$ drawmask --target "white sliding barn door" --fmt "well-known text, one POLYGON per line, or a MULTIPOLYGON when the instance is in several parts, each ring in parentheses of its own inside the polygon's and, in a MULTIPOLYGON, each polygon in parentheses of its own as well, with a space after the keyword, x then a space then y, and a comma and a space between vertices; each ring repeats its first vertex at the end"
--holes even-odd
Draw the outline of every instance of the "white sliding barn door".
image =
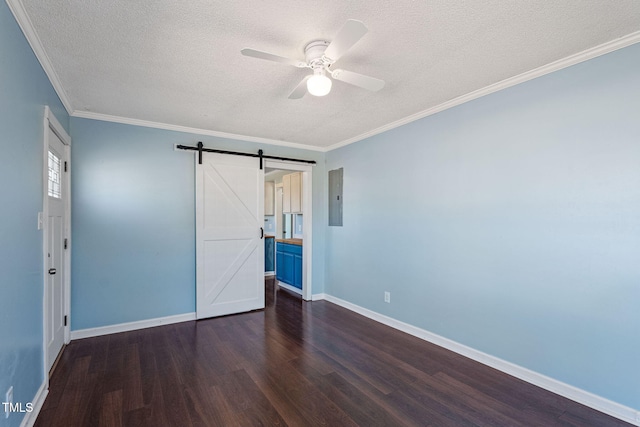
POLYGON ((198 319, 243 312, 264 308, 265 304, 264 281, 264 246, 261 229, 264 225, 264 170, 259 169, 259 159, 253 158, 204 152, 202 156, 203 164, 198 164, 196 155, 196 232, 197 300, 196 314, 198 319))

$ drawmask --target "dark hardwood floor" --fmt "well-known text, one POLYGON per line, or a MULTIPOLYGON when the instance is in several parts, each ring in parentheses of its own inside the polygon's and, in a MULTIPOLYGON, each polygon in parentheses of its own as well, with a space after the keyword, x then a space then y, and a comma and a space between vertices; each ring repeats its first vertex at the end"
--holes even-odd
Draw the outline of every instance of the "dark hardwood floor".
POLYGON ((317 426, 390 426, 413 425, 448 426, 619 426, 628 424, 531 385, 451 352, 380 324, 325 301, 305 302, 283 290, 275 290, 273 280, 267 280, 267 307, 264 311, 171 325, 74 341, 66 348, 50 381, 50 391, 35 426, 243 426, 262 425, 317 426))

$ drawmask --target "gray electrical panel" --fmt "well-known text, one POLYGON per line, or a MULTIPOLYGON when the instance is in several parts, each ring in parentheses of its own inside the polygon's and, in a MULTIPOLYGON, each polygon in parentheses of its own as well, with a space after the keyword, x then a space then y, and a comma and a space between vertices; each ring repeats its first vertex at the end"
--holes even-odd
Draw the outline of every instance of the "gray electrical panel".
POLYGON ((328 179, 329 181, 329 226, 343 226, 343 168, 329 171, 328 179))

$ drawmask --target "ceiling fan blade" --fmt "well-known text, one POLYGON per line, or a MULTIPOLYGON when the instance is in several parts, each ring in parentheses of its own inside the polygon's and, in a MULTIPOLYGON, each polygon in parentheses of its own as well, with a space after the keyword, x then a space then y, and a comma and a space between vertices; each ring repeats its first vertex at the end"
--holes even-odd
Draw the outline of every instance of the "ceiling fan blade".
POLYGON ((288 98, 291 99, 299 99, 303 97, 307 92, 307 87, 306 83, 309 78, 312 76, 310 75, 304 78, 298 85, 290 94, 288 98))
POLYGON ((299 68, 303 68, 307 67, 306 62, 294 59, 284 57, 269 53, 248 48, 245 48, 240 51, 245 56, 253 57, 255 58, 273 61, 282 63, 292 65, 299 68))
POLYGON ((365 89, 372 91, 377 91, 383 88, 386 83, 382 80, 357 73, 339 69, 337 69, 330 72, 333 78, 359 87, 365 89))
POLYGON ((368 30, 364 24, 360 21, 350 19, 345 23, 336 36, 326 49, 324 53, 324 56, 335 62, 358 41, 366 34, 368 30))

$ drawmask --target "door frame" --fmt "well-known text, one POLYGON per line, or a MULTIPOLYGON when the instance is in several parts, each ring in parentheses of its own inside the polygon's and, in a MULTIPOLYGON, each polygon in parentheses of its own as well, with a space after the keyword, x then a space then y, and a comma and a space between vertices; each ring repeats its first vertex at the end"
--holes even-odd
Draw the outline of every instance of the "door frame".
POLYGON ((282 202, 283 186, 281 182, 275 185, 275 195, 276 199, 275 204, 275 238, 282 238, 284 234, 283 231, 284 226, 282 218, 282 202))
POLYGON ((303 275, 302 296, 303 300, 312 301, 312 223, 312 177, 313 167, 309 164, 295 163, 287 161, 271 160, 266 159, 265 167, 268 168, 298 172, 302 172, 302 181, 303 203, 302 207, 303 217, 303 275))
POLYGON ((45 105, 43 132, 43 154, 42 175, 43 210, 39 218, 39 224, 43 234, 43 338, 43 365, 44 379, 47 390, 49 385, 49 370, 47 366, 48 356, 47 342, 48 314, 48 261, 47 257, 48 251, 48 216, 49 212, 48 185, 48 172, 49 128, 58 136, 65 146, 65 157, 68 163, 68 168, 63 185, 66 196, 65 205, 65 212, 64 237, 68 239, 67 249, 64 250, 63 263, 64 272, 63 279, 63 289, 64 313, 67 317, 67 324, 64 328, 64 345, 68 344, 70 340, 70 326, 71 322, 70 309, 70 296, 71 282, 70 278, 71 266, 71 170, 70 166, 71 138, 52 112, 49 107, 45 105))

